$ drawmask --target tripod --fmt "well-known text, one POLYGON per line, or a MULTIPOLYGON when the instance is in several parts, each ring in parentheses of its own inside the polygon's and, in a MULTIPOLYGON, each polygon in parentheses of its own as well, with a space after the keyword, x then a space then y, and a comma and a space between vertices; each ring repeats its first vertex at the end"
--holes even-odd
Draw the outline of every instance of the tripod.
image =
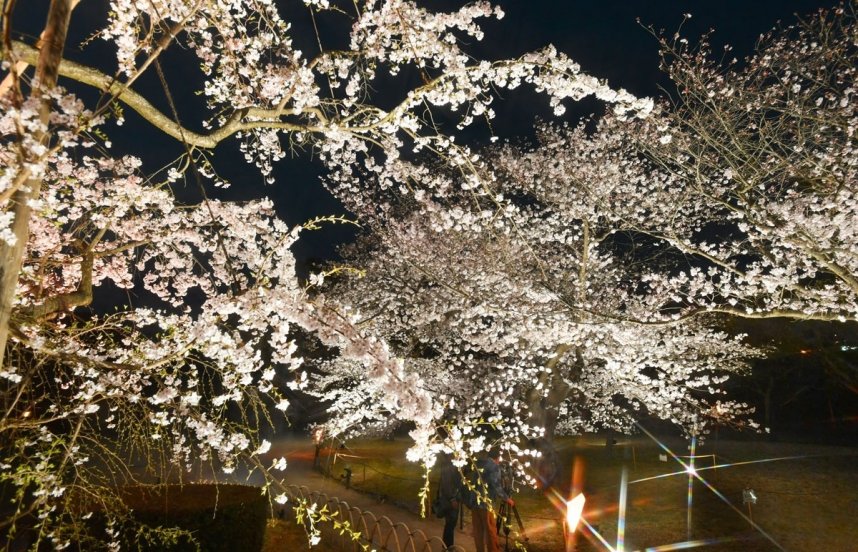
MULTIPOLYGON (((511 505, 504 500, 500 505, 496 522, 497 528, 497 533, 500 537, 502 531, 506 538, 505 547, 505 551, 509 551, 509 537, 511 530, 511 513, 515 519, 519 528, 519 532, 525 542, 529 541, 528 540, 518 508, 514 503, 511 505)), ((511 496, 518 489, 514 489, 514 474, 510 467, 506 466, 501 471, 501 481, 504 492, 507 496, 511 496)))
POLYGON ((515 504, 510 505, 505 501, 500 504, 496 521, 497 534, 500 536, 502 532, 505 537, 505 551, 509 552, 509 538, 511 530, 511 513, 516 521, 522 538, 526 543, 528 540, 519 511, 515 504))

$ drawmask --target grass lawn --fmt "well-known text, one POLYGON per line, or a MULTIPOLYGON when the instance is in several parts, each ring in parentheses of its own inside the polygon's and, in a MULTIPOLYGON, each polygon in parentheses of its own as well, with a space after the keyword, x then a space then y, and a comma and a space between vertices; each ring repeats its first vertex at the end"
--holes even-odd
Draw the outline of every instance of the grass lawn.
MULTIPOLYGON (((667 477, 654 477, 682 470, 676 460, 660 461, 659 454, 664 452, 652 441, 642 438, 622 440, 609 453, 603 437, 587 436, 559 439, 557 444, 564 470, 559 480, 567 486, 559 492, 568 494, 574 462, 581 464, 587 501, 584 517, 613 547, 617 538, 617 508, 622 468, 628 466, 629 480, 625 535, 625 550, 641 550, 690 540, 708 544, 703 549, 738 552, 779 550, 764 534, 787 550, 824 550, 828 552, 858 551, 858 526, 854 516, 858 509, 858 449, 779 443, 709 441, 698 449, 697 455, 716 455, 718 464, 733 464, 715 470, 706 468, 713 465, 711 457, 697 459, 698 474, 731 504, 726 503, 702 482, 695 480, 692 487, 691 524, 688 528, 688 475, 683 473, 667 477), (749 515, 756 527, 739 513, 749 516, 748 508, 741 502, 744 487, 753 488, 759 500, 749 515), (781 460, 757 462, 777 458, 781 460)), ((404 454, 409 444, 405 439, 394 441, 351 441, 332 469, 333 475, 340 475, 347 464, 352 468, 352 486, 414 511, 419 511, 418 493, 422 485, 420 466, 407 462, 404 454)), ((515 498, 529 537, 528 551, 563 550, 561 514, 540 491, 522 488, 515 498)), ((585 532, 577 537, 579 551, 606 549, 585 532)), ((687 441, 669 440, 665 443, 678 455, 687 455, 687 441)), ((438 475, 432 474, 431 479, 434 485, 438 475)))

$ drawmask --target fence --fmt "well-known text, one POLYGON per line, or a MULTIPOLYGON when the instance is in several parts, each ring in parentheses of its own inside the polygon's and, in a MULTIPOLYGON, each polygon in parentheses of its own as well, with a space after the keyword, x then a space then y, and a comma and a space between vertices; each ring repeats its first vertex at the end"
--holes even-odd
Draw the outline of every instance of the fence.
POLYGON ((354 541, 348 533, 341 534, 328 523, 320 523, 319 527, 323 541, 344 551, 359 552, 364 543, 379 551, 396 552, 465 552, 462 548, 456 545, 448 549, 440 538, 436 536, 429 537, 421 530, 411 530, 404 522, 394 523, 386 516, 377 517, 371 512, 362 510, 339 499, 317 491, 312 491, 304 486, 291 485, 286 488, 293 499, 304 499, 310 503, 315 503, 318 509, 326 505, 331 513, 336 513, 339 520, 348 522, 353 530, 360 533, 360 538, 354 541))

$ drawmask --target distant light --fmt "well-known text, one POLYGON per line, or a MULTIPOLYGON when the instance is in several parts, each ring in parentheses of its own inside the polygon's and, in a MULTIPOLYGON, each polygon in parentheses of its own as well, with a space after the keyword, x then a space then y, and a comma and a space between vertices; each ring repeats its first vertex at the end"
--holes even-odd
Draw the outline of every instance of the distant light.
POLYGON ((858 350, 858 346, 855 346, 843 345, 840 347, 841 351, 843 351, 858 350))
POLYGON ((809 349, 801 349, 800 352, 800 354, 805 355, 809 354, 813 351, 809 349))
POLYGON ((580 520, 585 502, 585 498, 583 493, 579 493, 575 498, 566 502, 566 519, 567 531, 570 533, 574 533, 580 520))
POLYGON ((319 445, 323 440, 324 435, 323 430, 321 427, 317 427, 312 433, 312 437, 314 444, 319 445))

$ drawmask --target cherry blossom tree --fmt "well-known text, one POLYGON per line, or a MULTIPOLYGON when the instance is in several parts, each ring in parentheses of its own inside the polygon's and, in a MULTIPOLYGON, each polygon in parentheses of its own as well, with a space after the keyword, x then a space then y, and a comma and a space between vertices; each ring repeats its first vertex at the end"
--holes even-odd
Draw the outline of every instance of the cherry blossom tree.
POLYGON ((784 317, 836 321, 856 320, 858 316, 858 195, 858 154, 855 135, 858 122, 855 97, 858 29, 854 4, 847 2, 761 36, 754 54, 741 62, 730 57, 730 50, 714 56, 707 39, 694 49, 682 38, 661 41, 664 66, 677 87, 673 104, 636 147, 654 163, 661 185, 673 197, 669 207, 650 212, 640 226, 694 260, 678 290, 684 314, 713 310, 745 317, 784 317))
POLYGON ((430 438, 445 407, 423 379, 432 374, 410 369, 384 336, 355 325, 356 316, 327 297, 311 297, 296 277, 291 247, 302 231, 325 222, 319 219, 291 229, 276 217, 267 199, 238 204, 202 198, 194 204, 177 200, 173 187, 184 180, 204 189, 229 184, 215 175, 211 150, 225 140, 237 140, 249 161, 271 180, 273 164, 291 150, 310 149, 325 164, 335 193, 355 204, 365 197, 362 176, 369 171, 380 189, 414 188, 414 164, 403 160, 415 151, 431 152, 461 172, 463 190, 482 185, 477 155, 433 124, 433 112, 455 117, 462 129, 478 117, 491 118, 494 91, 527 84, 546 94, 559 114, 565 101, 593 94, 615 106, 619 117, 647 114, 652 103, 609 88, 550 47, 514 60, 480 61, 469 57, 460 39, 481 39, 480 17, 502 17, 501 11, 482 1, 450 13, 437 13, 403 0, 349 4, 343 9, 326 1, 304 1, 314 18, 354 17, 343 50, 323 49, 309 57, 293 46, 294 30, 272 1, 158 0, 150 2, 111 1, 107 25, 97 36, 116 46, 117 60, 96 68, 64 58, 63 47, 75 0, 52 0, 42 41, 34 45, 11 40, 12 3, 3 15, 3 56, 9 71, 2 85, 0 205, 0 370, 3 406, 0 481, 15 494, 15 511, 0 523, 4 533, 32 535, 32 545, 65 546, 86 536, 86 519, 96 509, 108 515, 107 534, 90 536, 116 542, 125 512, 112 488, 130 481, 179 478, 206 465, 207 473, 230 472, 243 465, 262 469, 272 498, 286 500, 277 488, 285 461, 261 462, 270 445, 258 432, 272 413, 289 407, 273 383, 282 376, 301 386, 308 380, 289 330, 301 326, 360 368, 363 380, 376 386, 375 406, 415 425, 416 456, 426 458, 430 438), (147 70, 161 73, 160 60, 180 45, 198 58, 209 116, 184 127, 172 101, 167 115, 132 87, 147 70), (121 132, 123 105, 174 140, 183 152, 161 172, 144 174, 142 152, 108 152, 110 132, 121 132), (371 93, 380 74, 419 73, 419 86, 404 78, 392 107, 381 108, 371 93), (99 89, 101 98, 87 106, 68 90, 99 89), (119 300, 109 287, 130 292, 127 300, 119 300), (148 465, 144 473, 131 467, 138 458, 148 465))
MULTIPOLYGON (((178 1, 149 4, 114 2, 109 25, 101 36, 117 43, 118 74, 113 74, 65 60, 56 67, 60 75, 105 91, 99 114, 112 102, 122 102, 164 132, 196 150, 211 149, 226 138, 239 138, 248 158, 269 176, 273 162, 285 156, 280 136, 285 136, 293 147, 304 143, 313 146, 335 175, 350 184, 352 168, 360 162, 397 183, 408 178, 397 165, 400 150, 428 148, 464 160, 470 152, 437 129, 425 113, 425 107, 461 112, 460 127, 471 124, 476 116, 491 117, 492 87, 514 88, 525 82, 548 94, 558 114, 563 111, 562 99, 577 99, 593 94, 617 105, 618 112, 646 114, 652 103, 612 89, 596 79, 581 73, 579 66, 550 47, 513 61, 475 62, 460 48, 456 33, 478 39, 483 37, 475 19, 504 14, 483 1, 451 14, 429 12, 410 2, 369 2, 356 14, 347 51, 324 51, 310 60, 292 47, 288 22, 281 19, 272 3, 261 0, 247 5, 221 3, 201 9, 203 2, 178 1), (203 91, 213 115, 202 123, 211 130, 204 134, 180 126, 129 87, 176 40, 180 40, 199 56, 206 79, 203 91), (425 84, 401 92, 401 102, 386 111, 366 101, 371 83, 380 71, 396 74, 411 65, 419 68, 425 84), (370 146, 376 147, 381 157, 366 154, 370 146)), ((19 173, 6 174, 5 195, 18 191, 47 152, 42 152, 19 173)), ((14 61, 35 63, 38 49, 13 40, 5 51, 14 61)), ((5 235, 15 242, 19 236, 9 231, 13 216, 6 215, 5 235)), ((308 2, 314 9, 333 10, 328 2, 308 2)))
MULTIPOLYGON (((623 121, 613 116, 572 128, 544 128, 536 148, 509 147, 487 161, 472 163, 481 177, 451 176, 430 165, 411 165, 413 207, 385 210, 379 243, 370 243, 352 257, 368 272, 365 281, 338 285, 333 292, 355 305, 364 324, 396 346, 439 396, 452 399, 446 406, 453 428, 445 434, 453 441, 436 444, 464 454, 484 445, 484 434, 455 425, 487 421, 507 429, 510 443, 550 434, 553 416, 580 428, 594 421, 620 425, 622 407, 633 406, 666 414, 670 409, 654 407, 661 397, 681 397, 683 378, 693 382, 694 361, 684 366, 692 372, 659 381, 665 395, 649 390, 647 405, 634 393, 641 381, 625 380, 615 388, 609 384, 617 366, 649 378, 650 367, 665 361, 652 348, 669 356, 675 338, 686 345, 689 356, 707 365, 705 351, 723 338, 707 329, 700 317, 715 313, 750 318, 782 317, 834 321, 855 320, 856 207, 854 78, 856 63, 854 9, 843 5, 763 36, 754 55, 743 63, 713 61, 707 43, 691 50, 683 39, 662 42, 666 66, 678 89, 676 103, 659 105, 656 113, 643 121, 623 121), (597 404, 602 392, 625 400, 597 404), (591 388, 582 387, 586 367, 592 370, 591 388), (627 332, 641 338, 611 341, 627 332)), ((347 415, 331 422, 331 431, 361 431, 368 421, 378 426, 390 414, 374 405, 383 391, 356 378, 350 387, 329 385, 318 391, 348 396, 347 415)), ((331 374, 348 374, 349 368, 331 363, 331 374)), ((353 205, 386 205, 376 196, 353 205)), ((673 413, 663 416, 690 422, 694 407, 684 417, 673 413)))
MULTIPOLYGON (((358 326, 390 344, 445 407, 442 426, 428 452, 447 448, 461 463, 495 438, 516 454, 521 467, 536 462, 543 483, 550 483, 556 473, 553 435, 609 428, 629 431, 637 419, 648 416, 671 421, 691 433, 704 433, 711 419, 726 422, 747 411, 746 405, 733 404, 717 390, 728 374, 746 368, 745 359, 758 354, 735 338, 711 328, 702 317, 678 322, 658 311, 671 297, 654 293, 643 280, 662 262, 654 248, 619 229, 635 204, 617 196, 623 184, 621 169, 611 172, 611 155, 625 155, 624 134, 604 133, 598 140, 588 138, 584 126, 573 129, 545 125, 535 147, 507 146, 482 157, 485 167, 492 167, 492 195, 476 191, 445 194, 443 204, 419 192, 391 208, 363 242, 347 249, 347 262, 364 273, 363 278, 338 278, 329 293, 352 307, 358 326)), ((320 397, 335 401, 338 412, 325 427, 326 433, 353 435, 388 427, 392 412, 377 403, 389 391, 361 378, 353 362, 338 358, 325 364, 328 375, 311 384, 320 397)), ((461 189, 460 177, 434 168, 427 170, 435 189, 461 189)))

